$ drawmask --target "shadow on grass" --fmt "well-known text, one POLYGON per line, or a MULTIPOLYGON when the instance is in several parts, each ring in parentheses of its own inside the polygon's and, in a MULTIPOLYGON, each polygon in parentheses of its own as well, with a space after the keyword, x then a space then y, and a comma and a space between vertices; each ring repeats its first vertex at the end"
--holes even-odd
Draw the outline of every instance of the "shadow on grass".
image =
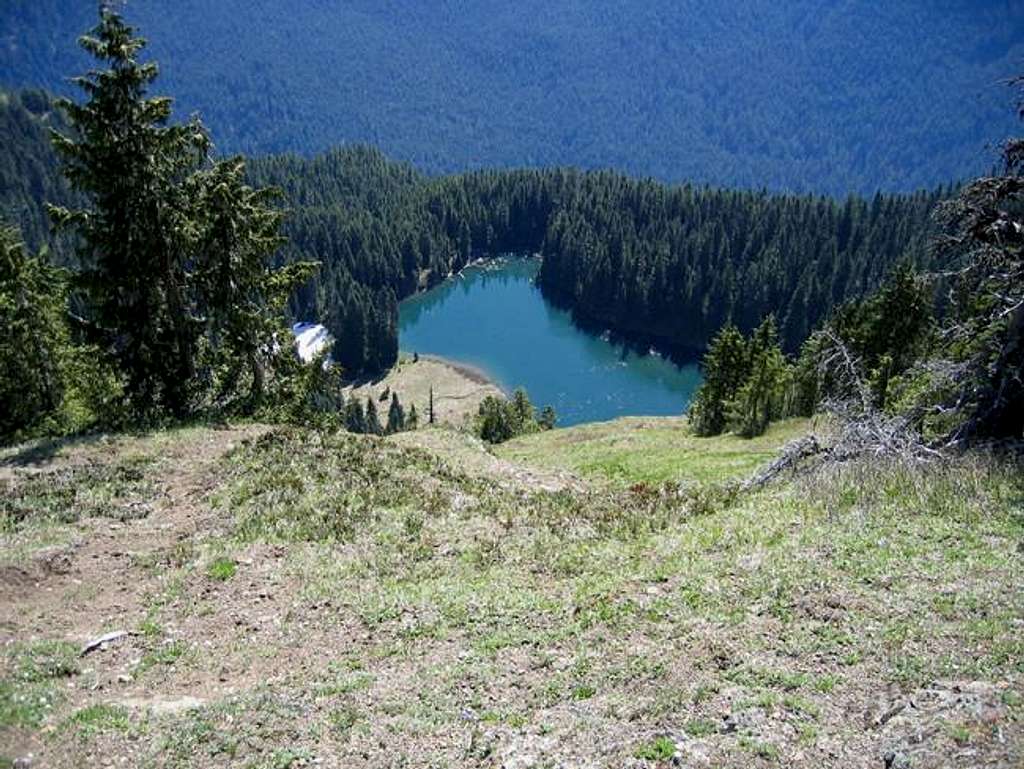
POLYGON ((38 466, 48 463, 63 449, 92 445, 106 439, 107 433, 90 433, 60 438, 43 438, 34 440, 20 446, 3 449, 4 453, 13 451, 0 459, 0 467, 29 467, 38 466))
POLYGON ((228 413, 222 409, 212 409, 185 419, 138 424, 109 425, 105 428, 97 427, 71 436, 37 438, 23 443, 5 446, 0 443, 0 468, 29 467, 38 467, 51 461, 63 450, 90 446, 113 439, 128 438, 145 438, 156 433, 193 427, 208 427, 214 430, 230 429, 233 425, 247 423, 249 416, 241 413, 228 413))

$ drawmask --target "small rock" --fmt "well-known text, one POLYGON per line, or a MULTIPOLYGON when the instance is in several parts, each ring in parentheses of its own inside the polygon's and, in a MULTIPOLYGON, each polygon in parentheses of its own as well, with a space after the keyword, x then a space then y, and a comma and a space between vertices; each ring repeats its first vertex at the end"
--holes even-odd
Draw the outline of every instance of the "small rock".
POLYGON ((885 769, 910 769, 911 765, 909 757, 904 753, 897 751, 890 751, 885 754, 884 759, 885 769))
POLYGON ((128 674, 120 674, 117 679, 119 683, 130 683, 134 680, 132 676, 128 674))
POLYGON ((190 696, 183 696, 179 697, 144 699, 124 699, 120 704, 131 709, 147 710, 158 715, 175 714, 202 707, 206 704, 206 700, 190 696))
POLYGON ((128 636, 130 632, 122 630, 118 630, 101 636, 90 641, 84 645, 79 656, 83 656, 96 649, 106 649, 109 644, 128 636))
POLYGON ((29 769, 33 766, 34 760, 33 754, 27 754, 14 760, 13 765, 13 769, 29 769))

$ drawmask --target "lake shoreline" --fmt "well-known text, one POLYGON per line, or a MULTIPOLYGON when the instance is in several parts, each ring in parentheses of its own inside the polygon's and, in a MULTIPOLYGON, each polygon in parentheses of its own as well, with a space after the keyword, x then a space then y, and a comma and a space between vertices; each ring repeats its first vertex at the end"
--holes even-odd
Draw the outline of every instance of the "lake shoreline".
POLYGON ((505 388, 484 370, 471 364, 434 354, 420 354, 418 359, 431 361, 447 367, 457 374, 478 385, 494 387, 504 392, 505 388))
POLYGON ((421 425, 426 424, 433 400, 436 422, 458 428, 467 427, 478 412, 480 404, 488 396, 507 397, 504 391, 481 370, 470 365, 438 356, 421 354, 415 363, 411 353, 403 352, 396 365, 381 378, 351 384, 344 389, 346 399, 373 400, 386 415, 388 398, 396 394, 407 413, 414 405, 421 425))
POLYGON ((451 280, 399 306, 399 342, 405 358, 412 353, 434 356, 434 365, 470 384, 501 384, 493 390, 509 397, 513 388, 522 386, 536 405, 552 405, 564 426, 634 415, 676 415, 687 405, 700 381, 699 369, 692 363, 683 366, 647 346, 625 344, 603 329, 593 334, 573 320, 572 313, 548 301, 535 283, 542 260, 515 258, 491 262, 494 268, 477 264, 451 280))

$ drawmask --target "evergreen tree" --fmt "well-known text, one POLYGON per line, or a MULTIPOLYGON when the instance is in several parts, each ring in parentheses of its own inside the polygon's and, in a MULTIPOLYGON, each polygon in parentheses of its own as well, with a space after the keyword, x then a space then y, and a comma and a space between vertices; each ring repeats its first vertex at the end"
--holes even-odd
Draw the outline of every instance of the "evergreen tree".
POLYGON ((884 408, 887 404, 890 382, 905 371, 926 352, 934 325, 933 298, 931 290, 910 265, 903 264, 897 267, 875 293, 863 300, 849 302, 840 307, 827 325, 830 331, 847 346, 849 351, 863 367, 877 407, 884 408))
MULTIPOLYGON (((274 364, 276 347, 267 340, 287 337, 289 333, 284 317, 284 309, 290 295, 313 275, 317 266, 314 262, 296 262, 277 268, 271 267, 271 260, 284 241, 280 234, 281 213, 268 205, 279 193, 269 189, 256 190, 245 183, 246 166, 242 158, 217 162, 210 170, 195 174, 189 181, 192 221, 198 223, 201 235, 198 239, 194 272, 190 277, 197 290, 197 301, 208 342, 207 362, 220 396, 240 391, 248 394, 251 406, 257 404, 265 394, 268 368, 274 364), (246 386, 240 386, 239 380, 242 370, 249 374, 246 386)), ((327 361, 317 361, 315 365, 325 367, 327 361)))
POLYGON ((115 13, 103 6, 97 28, 80 40, 83 47, 107 67, 74 80, 88 97, 84 104, 61 100, 71 131, 53 133, 54 146, 64 161, 64 172, 73 188, 86 197, 87 208, 50 207, 56 224, 72 229, 80 239, 76 284, 85 302, 83 329, 125 376, 129 408, 137 414, 182 416, 201 404, 205 389, 215 384, 219 398, 245 393, 257 402, 265 391, 267 367, 280 347, 271 343, 275 334, 284 336, 283 307, 293 290, 312 276, 316 263, 300 262, 274 270, 269 261, 280 245, 280 214, 269 207, 271 192, 247 187, 245 163, 239 158, 211 163, 209 137, 197 118, 184 125, 171 125, 171 99, 146 95, 158 72, 156 64, 138 60, 146 42, 115 13), (246 384, 239 384, 242 369, 248 373, 246 384))
POLYGON ((794 415, 809 417, 815 413, 826 396, 831 393, 833 387, 827 371, 821 370, 831 350, 831 343, 827 335, 820 329, 811 334, 801 347, 800 353, 793 367, 792 411, 794 415))
POLYGON ((368 397, 365 410, 365 433, 375 435, 382 435, 384 431, 380 423, 377 407, 372 397, 368 397))
POLYGON ((704 381, 695 394, 688 416, 696 433, 703 436, 716 435, 728 428, 748 438, 764 433, 771 421, 791 413, 793 400, 792 371, 780 347, 774 316, 768 315, 746 341, 731 323, 724 327, 715 338, 703 361, 704 381))
POLYGON ((57 413, 65 396, 65 383, 61 359, 70 343, 64 312, 64 279, 60 272, 47 264, 45 259, 27 254, 15 229, 4 227, 0 229, 0 326, 3 330, 0 340, 0 441, 30 430, 57 413))
MULTIPOLYGON (((1008 140, 1003 149, 1003 166, 997 174, 972 181, 940 213, 943 234, 937 243, 938 251, 961 267, 954 286, 952 311, 943 331, 935 368, 948 373, 932 382, 928 406, 932 416, 942 428, 945 441, 961 444, 992 438, 1024 438, 1024 136, 1008 140)), ((1019 90, 1018 115, 1024 121, 1024 75, 1012 81, 1019 90)))
POLYGON ((409 430, 415 430, 418 428, 419 418, 415 404, 412 404, 406 419, 406 428, 409 430))
POLYGON ((65 160, 65 174, 73 187, 87 196, 92 206, 82 210, 52 209, 57 224, 72 226, 81 238, 79 284, 90 307, 86 327, 92 339, 114 358, 125 375, 131 404, 138 413, 164 408, 176 415, 184 415, 189 403, 201 328, 188 313, 186 265, 190 232, 188 210, 190 204, 181 181, 203 164, 211 145, 204 128, 197 120, 185 125, 168 125, 172 106, 168 98, 147 98, 147 88, 158 75, 156 63, 142 63, 136 58, 146 44, 117 14, 103 7, 99 25, 80 40, 82 47, 108 67, 74 80, 89 98, 83 106, 66 99, 60 102, 73 130, 70 136, 54 133, 55 147, 65 160))
POLYGON ((511 409, 510 414, 511 428, 514 434, 521 434, 527 430, 529 426, 535 423, 534 408, 524 388, 518 388, 514 391, 510 404, 511 409))
POLYGON ((753 354, 749 375, 728 405, 730 427, 744 437, 753 437, 763 434, 772 420, 780 418, 786 413, 785 406, 791 378, 790 372, 784 356, 777 345, 753 354))
POLYGON ((727 405, 729 427, 744 437, 753 437, 763 434, 772 420, 778 419, 787 413, 787 398, 790 393, 791 374, 790 369, 780 348, 776 323, 773 315, 768 315, 753 333, 747 345, 747 373, 743 382, 727 405))
POLYGON ((699 436, 711 436, 719 434, 726 428, 728 404, 733 400, 750 373, 750 352, 747 343, 737 328, 731 323, 723 327, 716 335, 702 361, 703 380, 695 395, 687 413, 692 427, 699 436))
POLYGON ((554 408, 549 405, 545 405, 541 410, 537 420, 539 425, 542 430, 549 430, 554 428, 557 422, 557 416, 554 408))
POLYGON ((349 401, 345 408, 345 427, 349 432, 357 434, 365 434, 367 431, 367 423, 365 413, 363 409, 361 401, 353 397, 349 401))
POLYGON ((404 430, 406 426, 406 419, 404 410, 399 401, 397 393, 393 393, 391 399, 388 415, 387 424, 387 433, 392 434, 400 432, 404 430))
POLYGON ((111 419, 110 406, 120 393, 120 383, 111 371, 103 366, 94 349, 74 343, 67 308, 67 273, 50 265, 45 248, 38 256, 28 253, 14 228, 0 227, 0 391, 0 442, 40 434, 61 434, 78 431, 98 421, 111 419))
POLYGON ((517 416, 514 411, 505 400, 492 396, 487 396, 480 404, 478 412, 478 431, 481 438, 486 442, 495 444, 504 442, 515 436, 516 432, 515 425, 517 416))
POLYGON ((476 420, 476 430, 482 439, 490 443, 500 443, 517 436, 552 428, 557 420, 554 410, 550 405, 543 408, 538 416, 524 389, 518 387, 510 401, 493 396, 487 396, 480 404, 476 420))

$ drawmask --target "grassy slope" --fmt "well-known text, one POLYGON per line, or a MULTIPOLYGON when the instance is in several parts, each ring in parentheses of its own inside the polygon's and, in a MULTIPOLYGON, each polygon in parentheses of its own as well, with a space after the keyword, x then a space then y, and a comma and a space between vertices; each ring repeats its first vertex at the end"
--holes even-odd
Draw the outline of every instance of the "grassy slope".
POLYGON ((773 424, 765 435, 753 440, 742 440, 730 435, 713 438, 696 438, 689 429, 685 418, 655 418, 631 417, 527 436, 501 445, 496 452, 504 458, 533 465, 570 471, 589 478, 607 480, 617 484, 677 482, 683 481, 716 482, 745 476, 770 459, 780 445, 808 432, 809 420, 795 419, 773 424))
POLYGON ((758 445, 727 437, 703 444, 680 434, 678 423, 651 424, 638 443, 632 423, 625 421, 522 441, 493 458, 471 439, 439 429, 386 440, 285 429, 188 430, 72 445, 24 467, 25 452, 0 458, 11 484, 0 500, 8 516, 0 546, 4 646, 0 670, 0 755, 32 753, 46 766, 92 765, 108 759, 139 766, 360 766, 658 766, 679 749, 685 766, 885 766, 887 753, 895 766, 1017 766, 1024 757, 1024 569, 1018 547, 1024 532, 1024 489, 1018 469, 973 457, 925 474, 908 468, 860 467, 739 497, 710 483, 628 489, 623 484, 684 476, 728 478, 800 428, 794 423, 758 445), (87 636, 121 626, 138 634, 80 660, 75 649, 87 636), (551 467, 611 478, 615 483, 574 481, 551 467), (528 469, 508 459, 526 450, 546 468, 528 469))

